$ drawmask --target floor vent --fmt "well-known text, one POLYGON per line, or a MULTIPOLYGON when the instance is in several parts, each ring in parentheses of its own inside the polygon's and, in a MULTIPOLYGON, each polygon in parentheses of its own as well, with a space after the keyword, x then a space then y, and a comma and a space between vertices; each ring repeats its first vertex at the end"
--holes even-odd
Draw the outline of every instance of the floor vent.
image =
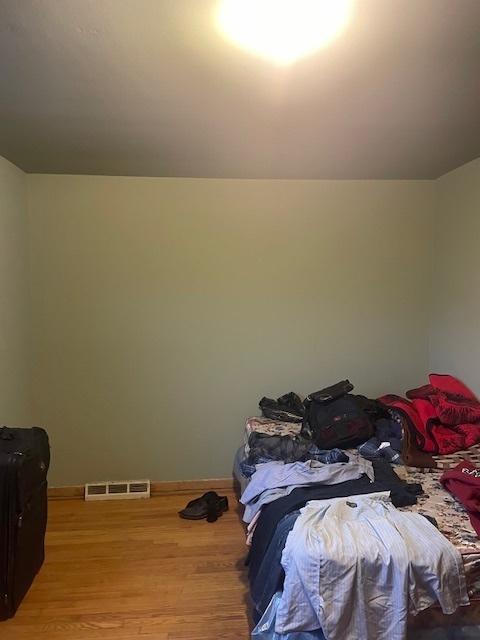
POLYGON ((127 481, 88 483, 85 486, 85 501, 102 500, 129 499, 150 498, 150 480, 135 481, 127 481))

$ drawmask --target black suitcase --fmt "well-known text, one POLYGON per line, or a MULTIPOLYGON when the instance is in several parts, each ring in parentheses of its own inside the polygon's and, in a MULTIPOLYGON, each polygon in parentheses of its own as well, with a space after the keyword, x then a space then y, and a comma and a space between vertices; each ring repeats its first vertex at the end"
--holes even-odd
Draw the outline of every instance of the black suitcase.
POLYGON ((13 616, 32 583, 44 560, 44 542, 47 520, 47 473, 50 461, 50 454, 48 436, 43 429, 36 427, 27 429, 0 427, 0 620, 4 620, 13 616))

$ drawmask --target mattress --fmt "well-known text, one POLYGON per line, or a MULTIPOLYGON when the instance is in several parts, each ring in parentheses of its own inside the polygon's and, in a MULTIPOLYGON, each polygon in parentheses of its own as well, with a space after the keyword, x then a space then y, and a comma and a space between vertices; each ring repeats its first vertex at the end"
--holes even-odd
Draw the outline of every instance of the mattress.
POLYGON ((240 463, 245 457, 245 449, 242 445, 237 451, 235 455, 234 460, 232 474, 234 479, 235 487, 237 493, 239 497, 241 496, 249 482, 249 478, 243 475, 241 470, 240 463))

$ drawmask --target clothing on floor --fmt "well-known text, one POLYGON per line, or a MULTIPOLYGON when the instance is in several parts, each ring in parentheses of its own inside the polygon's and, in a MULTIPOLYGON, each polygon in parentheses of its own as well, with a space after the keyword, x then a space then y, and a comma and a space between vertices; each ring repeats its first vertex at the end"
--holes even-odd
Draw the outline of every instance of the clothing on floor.
POLYGON ((392 503, 396 506, 405 506, 416 504, 418 495, 422 490, 420 485, 411 485, 399 478, 389 463, 383 459, 372 461, 375 479, 373 483, 366 475, 356 480, 352 480, 333 485, 311 485, 295 489, 288 495, 264 506, 261 511, 253 537, 246 563, 249 567, 249 579, 254 580, 267 549, 274 535, 277 525, 284 516, 303 507, 309 500, 320 500, 353 495, 373 493, 381 491, 390 491, 392 503))
POLYGON ((256 471, 252 476, 249 484, 239 500, 245 505, 251 502, 266 490, 286 487, 294 485, 322 484, 327 485, 337 484, 350 480, 358 479, 365 473, 373 483, 374 475, 372 463, 359 457, 355 462, 326 464, 311 460, 304 462, 298 462, 286 464, 278 461, 274 461, 257 466, 256 471))
POLYGON ((459 606, 469 604, 461 555, 456 548, 421 515, 397 511, 386 492, 376 494, 309 502, 301 511, 287 540, 282 558, 285 575, 284 590, 277 609, 275 629, 277 633, 322 629, 327 640, 354 640, 372 638, 376 640, 405 640, 408 613, 416 614, 438 601, 444 614, 452 614, 459 606))
POLYGON ((467 511, 473 528, 480 538, 480 469, 477 469, 470 461, 463 461, 454 468, 448 470, 441 476, 440 481, 446 490, 452 494, 463 504, 467 511))

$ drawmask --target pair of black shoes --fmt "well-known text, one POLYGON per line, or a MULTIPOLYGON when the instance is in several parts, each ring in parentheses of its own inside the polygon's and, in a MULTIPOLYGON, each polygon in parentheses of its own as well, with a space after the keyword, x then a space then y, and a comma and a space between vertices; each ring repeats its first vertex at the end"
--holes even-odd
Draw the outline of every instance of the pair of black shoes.
POLYGON ((199 498, 196 499, 189 502, 185 508, 179 512, 179 516, 185 519, 194 520, 207 519, 208 522, 215 522, 222 514, 228 510, 228 500, 226 496, 219 496, 215 491, 209 491, 199 498))

